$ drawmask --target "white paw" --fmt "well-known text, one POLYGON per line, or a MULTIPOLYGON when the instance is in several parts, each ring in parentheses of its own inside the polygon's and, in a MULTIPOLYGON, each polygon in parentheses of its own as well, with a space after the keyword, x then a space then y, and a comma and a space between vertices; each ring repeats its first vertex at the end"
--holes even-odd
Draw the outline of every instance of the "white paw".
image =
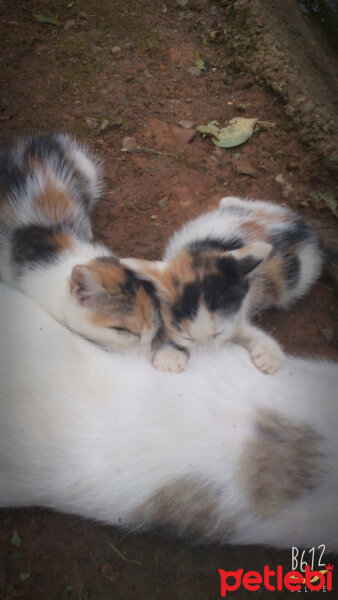
POLYGON ((272 340, 265 340, 254 343, 250 351, 250 355, 253 362, 257 369, 267 374, 272 374, 278 371, 284 362, 285 360, 285 356, 282 350, 278 344, 272 340))
POLYGON ((176 373, 181 372, 185 369, 188 361, 188 357, 186 353, 179 350, 170 346, 166 346, 162 348, 154 355, 152 363, 155 369, 163 371, 176 373))

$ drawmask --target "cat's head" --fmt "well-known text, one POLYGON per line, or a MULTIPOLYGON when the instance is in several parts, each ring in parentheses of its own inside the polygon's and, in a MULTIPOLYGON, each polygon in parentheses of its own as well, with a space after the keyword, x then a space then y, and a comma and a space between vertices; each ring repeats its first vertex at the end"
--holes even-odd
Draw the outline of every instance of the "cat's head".
POLYGON ((242 315, 241 309, 245 310, 244 304, 250 285, 250 278, 256 268, 270 253, 272 245, 262 242, 257 242, 239 249, 230 251, 214 251, 210 250, 195 252, 184 251, 168 261, 155 262, 132 259, 122 259, 122 263, 143 278, 147 278, 155 287, 160 303, 161 316, 168 334, 177 345, 188 349, 197 343, 217 346, 233 338, 242 315))
POLYGON ((72 271, 69 283, 72 300, 72 306, 68 314, 68 319, 70 328, 85 337, 110 349, 119 350, 132 346, 140 346, 144 352, 151 351, 151 343, 157 331, 159 324, 158 304, 153 285, 147 280, 142 280, 132 271, 120 263, 119 259, 113 256, 103 256, 95 259, 86 264, 75 266, 72 271))

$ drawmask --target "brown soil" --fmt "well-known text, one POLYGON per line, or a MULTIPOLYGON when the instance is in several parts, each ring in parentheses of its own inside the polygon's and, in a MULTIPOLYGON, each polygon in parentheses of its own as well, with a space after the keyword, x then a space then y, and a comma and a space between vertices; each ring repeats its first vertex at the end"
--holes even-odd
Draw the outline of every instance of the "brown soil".
MULTIPOLYGON (((295 125, 285 113, 285 98, 260 70, 252 57, 264 27, 264 14, 251 19, 246 2, 195 0, 182 10, 177 1, 95 0, 13 1, 0 1, 1 40, 0 113, 3 137, 34 129, 61 129, 76 135, 97 150, 106 162, 106 190, 94 213, 95 236, 121 255, 137 255, 149 258, 158 258, 169 235, 184 221, 215 206, 220 197, 231 194, 266 199, 288 204, 307 217, 319 219, 325 233, 337 231, 335 219, 325 204, 318 205, 308 194, 334 190, 331 141, 318 152, 316 144, 305 145, 301 121, 295 125), (188 120, 197 125, 216 120, 223 124, 235 116, 255 117, 275 123, 274 127, 256 132, 246 145, 229 150, 216 149, 211 141, 198 136, 188 143, 189 131, 177 126, 179 121, 188 120), (49 12, 60 19, 58 26, 38 22, 33 15, 49 12), (190 73, 198 51, 206 64, 200 75, 190 73), (135 137, 137 149, 121 152, 124 137, 135 137)), ((0 599, 49 600, 123 600, 128 598, 172 600, 206 600, 220 597, 218 568, 261 570, 264 564, 291 566, 291 553, 256 548, 222 547, 199 548, 153 535, 127 535, 114 528, 38 509, 0 511, 0 599), (20 547, 13 546, 10 541, 16 529, 21 539, 20 547), (114 546, 127 558, 138 562, 129 562, 119 556, 114 546)), ((329 344, 320 333, 320 329, 336 330, 336 297, 332 281, 324 275, 308 297, 287 313, 272 311, 261 318, 262 325, 279 339, 287 351, 305 356, 316 355, 337 358, 337 337, 329 344)), ((321 101, 324 107, 333 105, 329 92, 321 101)), ((261 592, 260 598, 280 598, 280 594, 261 592)), ((240 599, 251 596, 240 590, 230 596, 240 599)), ((293 45, 290 52, 297 63, 293 45)))

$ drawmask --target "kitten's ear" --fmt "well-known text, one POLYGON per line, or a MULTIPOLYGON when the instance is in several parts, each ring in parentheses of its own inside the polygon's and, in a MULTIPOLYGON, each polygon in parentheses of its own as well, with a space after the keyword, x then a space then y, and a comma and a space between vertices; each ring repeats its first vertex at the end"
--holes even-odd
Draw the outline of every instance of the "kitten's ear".
POLYGON ((104 292, 104 288, 102 286, 92 273, 89 268, 84 265, 76 265, 72 271, 70 279, 70 289, 71 293, 81 305, 87 308, 93 308, 97 297, 104 292))
POLYGON ((144 280, 149 281, 154 284, 155 288, 160 292, 165 293, 166 289, 166 284, 165 271, 167 267, 167 263, 164 261, 151 261, 139 259, 129 258, 124 259, 120 259, 120 264, 134 272, 139 278, 144 280))
POLYGON ((268 243, 258 241, 247 245, 237 250, 232 251, 231 250, 229 254, 233 256, 239 261, 240 270, 244 276, 251 274, 253 270, 261 264, 270 254, 272 249, 272 245, 268 243))

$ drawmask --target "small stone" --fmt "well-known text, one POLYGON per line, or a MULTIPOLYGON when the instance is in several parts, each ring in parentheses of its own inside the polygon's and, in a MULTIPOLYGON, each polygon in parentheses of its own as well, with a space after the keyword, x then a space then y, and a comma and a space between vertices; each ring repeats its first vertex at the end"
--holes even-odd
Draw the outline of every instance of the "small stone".
POLYGON ((91 129, 93 129, 97 128, 98 124, 98 119, 92 117, 88 117, 84 119, 87 126, 91 129))
POLYGON ((113 48, 112 46, 111 52, 116 55, 117 53, 118 55, 121 51, 121 48, 118 46, 114 46, 113 48))
POLYGON ((257 172, 256 170, 249 160, 240 157, 240 158, 233 160, 233 170, 236 174, 247 175, 256 178, 257 176, 257 172))
POLYGON ((65 30, 69 30, 68 29, 75 26, 76 24, 76 20, 74 19, 70 19, 66 20, 64 27, 65 30))
POLYGON ((150 216, 150 219, 154 221, 155 220, 157 220, 157 216, 153 214, 153 215, 150 216))
POLYGON ((192 129, 186 129, 174 126, 173 129, 173 133, 179 145, 185 145, 191 143, 194 138, 196 135, 196 130, 192 129))
POLYGON ((186 120, 183 120, 179 121, 178 125, 183 128, 188 129, 194 128, 192 127, 195 125, 191 122, 186 120))
POLYGON ((123 139, 122 146, 122 150, 124 151, 128 151, 128 152, 136 150, 138 146, 136 141, 135 138, 131 137, 126 137, 123 139))
POLYGON ((275 177, 275 181, 278 183, 282 184, 282 185, 286 183, 286 181, 283 175, 281 174, 279 174, 275 177))
POLYGON ((168 202, 168 197, 166 196, 164 197, 163 198, 159 200, 158 205, 161 209, 165 208, 167 206, 168 202))
POLYGON ((109 120, 105 119, 104 118, 100 126, 100 131, 102 131, 106 130, 109 124, 109 120))
POLYGON ((331 328, 322 328, 318 330, 320 334, 330 345, 333 342, 335 333, 333 329, 331 328))
POLYGON ((189 68, 188 71, 190 74, 196 77, 200 77, 201 73, 201 71, 197 66, 193 66, 189 68))
POLYGON ((113 128, 118 128, 122 126, 123 122, 123 120, 121 116, 117 116, 112 122, 111 120, 110 126, 113 128))

